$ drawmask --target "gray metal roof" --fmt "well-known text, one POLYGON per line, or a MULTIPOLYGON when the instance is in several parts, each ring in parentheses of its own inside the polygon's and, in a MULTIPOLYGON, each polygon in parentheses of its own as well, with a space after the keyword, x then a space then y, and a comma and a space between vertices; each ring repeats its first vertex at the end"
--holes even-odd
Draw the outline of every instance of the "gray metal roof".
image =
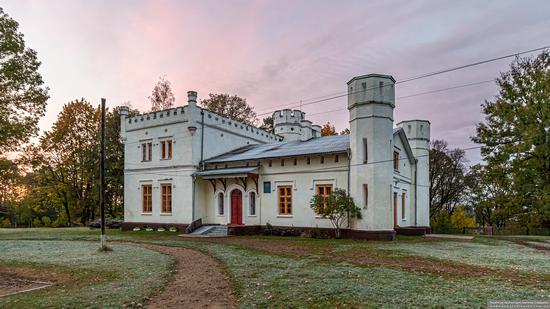
POLYGON ((346 152, 349 147, 349 135, 338 135, 334 136, 328 136, 311 139, 307 141, 303 141, 281 142, 265 144, 249 145, 209 159, 205 160, 206 163, 218 163, 236 161, 241 161, 281 157, 290 157, 308 155, 331 153, 341 153, 346 152))
POLYGON ((225 175, 234 177, 236 175, 244 175, 252 173, 257 173, 258 169, 258 167, 239 167, 237 168, 230 168, 216 169, 201 171, 196 172, 191 175, 194 176, 199 176, 207 178, 210 176, 221 176, 225 175))

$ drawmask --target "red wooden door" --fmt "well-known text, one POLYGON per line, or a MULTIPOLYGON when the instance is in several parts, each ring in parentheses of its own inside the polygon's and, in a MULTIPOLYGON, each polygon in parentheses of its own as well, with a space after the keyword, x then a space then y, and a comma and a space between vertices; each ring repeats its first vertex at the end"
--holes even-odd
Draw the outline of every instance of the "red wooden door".
POLYGON ((231 224, 242 224, 242 192, 236 189, 231 192, 231 224))

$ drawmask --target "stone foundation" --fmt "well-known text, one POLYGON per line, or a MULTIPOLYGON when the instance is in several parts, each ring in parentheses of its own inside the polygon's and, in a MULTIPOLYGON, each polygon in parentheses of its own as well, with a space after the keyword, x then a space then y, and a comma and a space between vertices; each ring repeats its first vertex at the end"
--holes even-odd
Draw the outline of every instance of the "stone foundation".
MULTIPOLYGON (((392 230, 382 231, 368 231, 362 230, 342 229, 341 234, 342 238, 347 238, 365 240, 381 240, 388 241, 395 240, 396 232, 392 230)), ((272 226, 273 230, 278 232, 283 231, 298 231, 302 234, 306 234, 312 236, 314 235, 320 238, 335 238, 335 230, 331 228, 292 227, 284 226, 272 226)), ((260 234, 269 235, 270 231, 266 226, 254 225, 228 225, 228 234, 237 236, 248 235, 256 235, 260 234)))
POLYGON ((137 227, 142 229, 148 227, 156 229, 161 228, 163 228, 167 230, 172 227, 176 227, 177 228, 179 232, 185 232, 186 228, 187 228, 188 224, 181 224, 159 223, 137 222, 123 222, 121 225, 121 229, 124 231, 128 231, 133 229, 137 227))
POLYGON ((396 227, 395 230, 398 235, 405 235, 416 236, 420 235, 431 234, 431 228, 429 227, 396 227))

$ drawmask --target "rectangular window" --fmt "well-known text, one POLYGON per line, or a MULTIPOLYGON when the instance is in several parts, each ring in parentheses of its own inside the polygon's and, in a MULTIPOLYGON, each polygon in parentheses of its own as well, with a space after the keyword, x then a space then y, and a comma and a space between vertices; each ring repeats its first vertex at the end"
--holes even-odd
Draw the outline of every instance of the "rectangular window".
POLYGON ((292 187, 290 186, 278 186, 278 197, 279 215, 291 215, 292 213, 292 187))
POLYGON ((330 185, 317 185, 317 194, 323 197, 324 202, 323 207, 326 207, 332 194, 332 185, 328 184, 330 185))
POLYGON ((272 167, 272 160, 269 160, 268 162, 268 166, 271 167, 272 167))
POLYGON ((152 211, 152 185, 143 185, 141 186, 142 190, 142 212, 145 213, 151 213, 152 211))
POLYGON ((335 158, 335 163, 338 163, 339 161, 339 155, 336 155, 335 158))
POLYGON ((406 216, 405 215, 405 210, 406 206, 405 208, 406 194, 404 193, 402 193, 402 204, 401 202, 402 210, 402 220, 405 220, 406 216))
POLYGON ((161 184, 161 212, 164 213, 171 213, 172 211, 172 185, 170 184, 161 184))
POLYGON ((321 156, 320 159, 320 163, 323 164, 324 164, 324 156, 321 156))
POLYGON ((399 169, 399 152, 395 151, 393 153, 393 167, 395 171, 398 171, 399 169))
POLYGON ((285 161, 283 160, 285 159, 281 159, 281 166, 284 166, 285 161))
POLYGON ((296 167, 297 163, 297 159, 295 157, 293 165, 295 165, 296 167))
POLYGON ((150 142, 146 142, 148 143, 143 143, 141 144, 142 150, 142 161, 151 161, 152 157, 152 143, 150 142))
POLYGON ((307 157, 306 161, 306 165, 307 163, 309 166, 310 162, 310 157, 307 157))
POLYGON ((266 180, 263 184, 263 193, 267 193, 267 194, 271 193, 271 182, 267 181, 266 180))
POLYGON ((172 141, 170 140, 164 140, 160 142, 161 148, 161 159, 163 160, 167 160, 172 158, 172 141))

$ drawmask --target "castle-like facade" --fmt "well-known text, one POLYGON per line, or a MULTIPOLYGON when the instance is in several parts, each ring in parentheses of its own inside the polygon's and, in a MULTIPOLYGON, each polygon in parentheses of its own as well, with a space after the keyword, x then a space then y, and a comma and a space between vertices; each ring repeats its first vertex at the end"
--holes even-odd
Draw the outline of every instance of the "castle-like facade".
POLYGON ((125 146, 124 201, 124 228, 139 226, 172 226, 185 227, 199 219, 204 224, 227 225, 233 234, 260 232, 266 225, 299 229, 332 228, 330 221, 317 215, 309 206, 314 193, 328 195, 336 188, 346 189, 362 211, 362 219, 352 219, 345 224, 345 235, 361 238, 394 239, 396 230, 423 231, 429 227, 429 165, 428 154, 431 124, 426 120, 403 121, 394 126, 395 90, 393 76, 370 74, 352 78, 347 85, 350 134, 321 137, 321 127, 310 122, 302 111, 285 109, 273 112, 274 132, 268 132, 222 116, 197 106, 197 92, 188 91, 188 102, 186 106, 129 117, 127 107, 121 107, 121 136, 125 146))

